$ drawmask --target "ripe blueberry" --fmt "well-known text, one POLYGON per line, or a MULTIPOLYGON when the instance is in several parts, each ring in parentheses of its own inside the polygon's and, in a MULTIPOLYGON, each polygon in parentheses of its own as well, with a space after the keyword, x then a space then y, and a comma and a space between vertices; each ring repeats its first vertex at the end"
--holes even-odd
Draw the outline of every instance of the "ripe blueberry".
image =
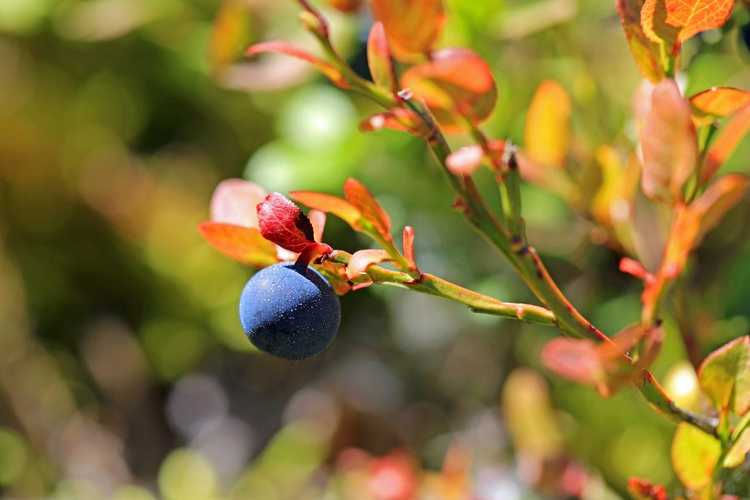
POLYGON ((279 357, 296 360, 303 359, 320 353, 329 345, 337 333, 340 323, 340 302, 329 283, 314 269, 293 264, 277 264, 258 271, 247 283, 241 295, 239 310, 242 326, 251 341, 258 349, 279 357))

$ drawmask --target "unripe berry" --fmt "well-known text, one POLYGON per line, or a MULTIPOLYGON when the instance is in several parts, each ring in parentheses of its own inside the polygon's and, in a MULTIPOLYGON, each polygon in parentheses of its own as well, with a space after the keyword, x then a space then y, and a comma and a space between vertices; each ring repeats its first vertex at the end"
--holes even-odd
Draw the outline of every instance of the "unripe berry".
POLYGON ((242 326, 251 341, 258 349, 282 358, 297 360, 313 356, 323 351, 331 342, 337 333, 340 323, 340 302, 329 283, 315 269, 291 264, 277 264, 261 270, 250 279, 242 292, 239 309, 242 326))

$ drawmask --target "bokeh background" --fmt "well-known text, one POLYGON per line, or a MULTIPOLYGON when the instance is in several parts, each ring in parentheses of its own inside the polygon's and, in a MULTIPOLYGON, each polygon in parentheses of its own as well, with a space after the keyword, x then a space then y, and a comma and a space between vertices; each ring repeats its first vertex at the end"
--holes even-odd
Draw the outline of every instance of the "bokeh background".
MULTIPOLYGON (((537 353, 554 331, 470 313, 460 306, 396 289, 374 287, 343 297, 343 324, 335 344, 321 356, 301 362, 278 361, 251 349, 236 318, 238 295, 253 271, 228 261, 199 238, 196 225, 207 218, 212 189, 225 177, 244 177, 272 190, 318 190, 337 193, 348 175, 365 182, 391 214, 395 228, 408 223, 416 228, 418 261, 425 270, 507 300, 534 300, 493 249, 475 236, 453 210, 447 182, 420 141, 397 132, 359 133, 358 123, 373 106, 335 88, 302 64, 275 56, 236 67, 217 80, 214 69, 224 54, 216 45, 217 0, 0 0, 0 493, 5 498, 98 499, 407 499, 416 497, 442 499, 627 498, 626 480, 634 475, 675 486, 669 455, 673 423, 653 412, 632 389, 604 401, 595 392, 549 377, 540 366, 537 353)), ((449 19, 441 45, 471 46, 491 64, 500 90, 499 106, 484 128, 490 135, 522 142, 525 110, 538 83, 546 79, 558 80, 574 99, 574 148, 583 173, 596 171, 595 152, 601 144, 632 144, 631 102, 639 81, 611 0, 448 0, 449 19)), ((748 206, 734 211, 706 242, 667 316, 667 341, 654 372, 679 402, 697 398, 693 371, 680 340, 680 329, 691 329, 703 353, 747 331, 750 314, 750 247, 745 241, 748 206)), ((553 195, 525 185, 524 208, 531 236, 572 299, 605 331, 614 332, 639 318, 639 284, 617 271, 618 254, 592 243, 592 226, 553 195)), ((682 81, 690 93, 715 85, 750 86, 750 15, 741 4, 725 28, 698 36, 685 48, 682 81)), ((246 0, 228 26, 247 42, 284 38, 314 50, 313 38, 298 25, 294 1, 246 0)), ((366 71, 364 41, 371 21, 365 13, 348 17, 325 6, 339 50, 361 71, 366 71)), ((350 251, 369 245, 332 217, 326 228, 327 242, 350 251)), ((743 143, 726 169, 746 170, 750 144, 743 143)))

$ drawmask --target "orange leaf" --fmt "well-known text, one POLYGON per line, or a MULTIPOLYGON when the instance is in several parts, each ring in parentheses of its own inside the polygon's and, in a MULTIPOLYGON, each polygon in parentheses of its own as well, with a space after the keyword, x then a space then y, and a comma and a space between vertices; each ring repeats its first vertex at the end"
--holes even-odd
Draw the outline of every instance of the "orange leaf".
POLYGON ((233 259, 246 264, 259 267, 271 265, 277 262, 276 246, 264 238, 258 229, 223 223, 213 222, 204 222, 199 225, 199 230, 206 241, 218 250, 233 259))
POLYGON ((651 108, 647 114, 640 132, 640 139, 643 156, 642 188, 647 197, 671 200, 680 199, 682 186, 695 169, 698 155, 696 133, 688 103, 682 97, 674 80, 664 80, 655 86, 652 95, 651 108))
POLYGON ((701 179, 704 181, 710 178, 727 160, 744 137, 750 130, 750 105, 743 108, 731 117, 723 126, 718 136, 710 146, 706 154, 705 160, 701 174, 701 179))
POLYGON ((328 213, 332 213, 346 222, 355 229, 359 229, 359 222, 362 216, 359 210, 353 205, 347 201, 339 197, 322 193, 307 191, 297 191, 289 193, 289 197, 293 200, 313 209, 328 213))
POLYGON ((690 99, 690 103, 699 116, 708 115, 715 117, 724 117, 732 114, 744 107, 750 104, 750 92, 732 87, 713 87, 709 89, 693 95, 690 99))
POLYGON ((369 223, 380 236, 387 241, 392 241, 390 218, 363 184, 352 178, 348 178, 344 185, 345 199, 359 211, 364 222, 369 223))
POLYGON ((399 59, 413 60, 415 56, 421 56, 429 52, 440 35, 446 18, 443 5, 441 0, 372 0, 371 3, 375 19, 383 23, 390 44, 394 52, 399 59))
POLYGON ((525 151, 531 160, 545 166, 562 167, 568 152, 570 130, 570 121, 571 105, 569 96, 566 92, 557 82, 549 80, 541 83, 537 89, 533 98, 527 115, 524 135, 525 151))
POLYGON ((727 20, 731 14, 734 4, 734 0, 665 0, 667 15, 666 21, 669 25, 681 28, 678 41, 683 42, 700 32, 721 27, 727 20))
POLYGON ((347 266, 347 277, 351 280, 355 278, 361 274, 365 273, 369 266, 381 263, 390 260, 390 256, 385 250, 379 249, 367 249, 365 250, 359 250, 352 255, 347 266))
POLYGON ((728 211, 742 199, 750 186, 750 178, 741 174, 730 174, 716 180, 690 207, 700 218, 700 226, 697 237, 699 242, 708 231, 715 227, 723 216, 728 211))
POLYGON ((717 225, 723 215, 737 203, 741 200, 750 185, 750 179, 740 174, 734 174, 723 177, 715 182, 697 199, 690 206, 679 206, 666 248, 661 271, 669 278, 676 276, 684 269, 690 252, 698 245, 707 232, 717 225))
POLYGON ((671 25, 667 23, 667 8, 664 0, 644 0, 641 12, 641 26, 646 36, 654 42, 661 45, 665 56, 676 58, 679 52, 680 47, 679 36, 679 28, 671 25))
POLYGON ((373 25, 370 31, 367 47, 367 55, 370 72, 374 82, 379 85, 395 92, 396 90, 396 75, 388 43, 382 23, 376 21, 373 25))
POLYGON ((645 0, 617 0, 616 5, 631 53, 642 75, 652 82, 656 83, 664 78, 664 70, 660 61, 659 46, 645 34, 641 25, 641 11, 645 0))
POLYGON ((283 41, 269 41, 253 45, 247 49, 246 56, 251 57, 258 54, 267 52, 284 54, 299 59, 309 62, 314 66, 322 73, 331 80, 333 84, 343 89, 347 89, 350 87, 346 79, 340 71, 333 65, 312 54, 283 41))
POLYGON ((448 131, 455 132, 463 129, 465 119, 477 124, 488 118, 494 108, 497 98, 497 91, 493 75, 487 63, 475 53, 467 49, 454 48, 441 50, 432 54, 432 59, 428 62, 414 66, 405 72, 401 79, 402 87, 410 89, 417 97, 423 99, 441 125, 448 131))

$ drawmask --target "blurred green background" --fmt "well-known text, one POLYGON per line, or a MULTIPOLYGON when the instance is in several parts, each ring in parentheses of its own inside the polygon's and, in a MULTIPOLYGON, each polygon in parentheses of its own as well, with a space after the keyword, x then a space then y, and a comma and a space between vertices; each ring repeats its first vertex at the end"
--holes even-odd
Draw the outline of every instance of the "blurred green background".
MULTIPOLYGON (((227 260, 201 240, 195 226, 207 218, 211 190, 225 177, 244 177, 272 190, 319 190, 337 193, 346 177, 355 176, 375 192, 398 228, 408 223, 416 228, 418 261, 423 269, 506 300, 534 301, 505 263, 451 209, 452 194, 421 141, 393 131, 364 135, 356 128, 373 106, 336 89, 301 63, 273 57, 242 66, 220 81, 212 77, 210 46, 219 0, 0 0, 0 490, 5 498, 97 499, 374 499, 423 498, 445 499, 626 498, 626 479, 634 475, 675 486, 668 455, 673 425, 655 413, 630 389, 604 401, 591 390, 549 378, 539 365, 538 350, 554 331, 472 314, 457 305, 395 289, 372 288, 343 297, 343 325, 334 346, 317 358, 291 363, 256 353, 244 337, 237 318, 237 298, 251 271, 227 260), (398 494, 409 480, 418 486, 398 494)), ((491 64, 499 87, 499 105, 484 130, 522 143, 525 110, 539 81, 555 78, 569 91, 574 103, 575 152, 592 165, 595 148, 602 144, 629 145, 633 136, 631 100, 639 81, 611 0, 449 0, 449 22, 441 46, 471 46, 491 64)), ((667 342, 654 371, 678 400, 696 397, 693 374, 680 340, 679 329, 694 328, 703 354, 749 329, 750 245, 743 243, 750 209, 738 209, 708 239, 671 310, 690 313, 667 318, 667 342)), ((524 207, 531 237, 572 300, 604 330, 611 333, 638 319, 640 284, 617 271, 618 255, 591 242, 591 226, 552 194, 525 186, 524 207)), ((704 33, 685 48, 683 81, 689 94, 716 84, 750 88, 749 13, 741 6, 723 31, 704 33)), ((313 39, 298 25, 294 1, 247 0, 242 25, 247 42, 281 38, 314 48, 313 39)), ((357 69, 365 68, 364 44, 370 22, 366 14, 347 16, 327 9, 338 46, 357 69)), ((326 241, 349 252, 370 244, 330 217, 326 241)), ((746 170, 750 144, 744 142, 726 169, 746 170)))

